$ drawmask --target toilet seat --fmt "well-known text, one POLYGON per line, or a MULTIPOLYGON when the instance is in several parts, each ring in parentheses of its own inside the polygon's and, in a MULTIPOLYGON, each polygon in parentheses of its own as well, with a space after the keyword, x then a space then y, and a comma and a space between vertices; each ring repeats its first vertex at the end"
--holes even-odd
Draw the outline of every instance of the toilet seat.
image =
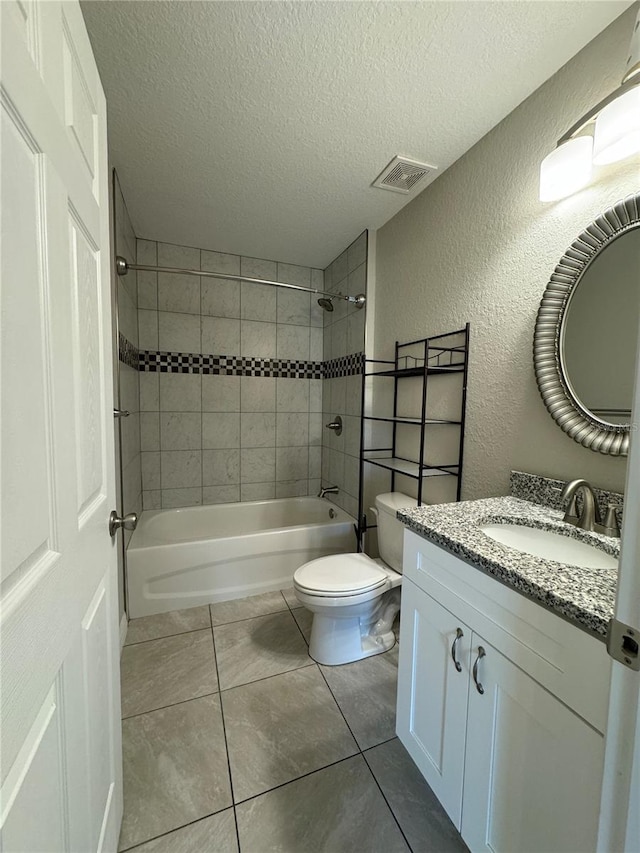
POLYGON ((304 594, 319 597, 344 598, 374 591, 389 584, 389 577, 371 558, 364 554, 348 553, 319 558, 303 565, 294 574, 294 587, 304 594))

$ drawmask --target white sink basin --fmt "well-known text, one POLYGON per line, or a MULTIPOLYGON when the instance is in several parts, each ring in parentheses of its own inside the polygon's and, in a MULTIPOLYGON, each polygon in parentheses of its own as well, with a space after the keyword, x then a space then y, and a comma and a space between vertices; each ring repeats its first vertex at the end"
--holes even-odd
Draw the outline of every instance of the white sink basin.
POLYGON ((582 541, 546 530, 507 523, 491 523, 479 526, 483 533, 492 539, 506 546, 525 553, 563 563, 586 568, 600 568, 617 569, 618 564, 616 558, 582 541))

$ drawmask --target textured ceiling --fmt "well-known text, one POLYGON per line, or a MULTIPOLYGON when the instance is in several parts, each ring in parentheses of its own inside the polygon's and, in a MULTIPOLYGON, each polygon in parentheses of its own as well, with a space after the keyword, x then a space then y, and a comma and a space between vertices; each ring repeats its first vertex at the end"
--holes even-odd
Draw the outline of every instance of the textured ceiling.
POLYGON ((85 0, 83 10, 107 97, 111 152, 138 236, 320 267, 324 266, 366 227, 378 228, 412 198, 369 186, 391 157, 399 153, 440 167, 425 183, 432 181, 630 5, 629 0, 526 2, 225 2, 85 0))

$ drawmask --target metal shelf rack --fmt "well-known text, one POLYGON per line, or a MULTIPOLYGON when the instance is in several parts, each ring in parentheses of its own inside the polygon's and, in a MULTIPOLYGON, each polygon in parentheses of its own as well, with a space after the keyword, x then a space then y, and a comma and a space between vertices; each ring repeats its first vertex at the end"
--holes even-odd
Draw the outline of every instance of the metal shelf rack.
POLYGON ((391 471, 391 491, 395 490, 396 474, 417 480, 417 503, 422 506, 424 485, 429 478, 445 476, 456 477, 456 500, 460 501, 463 457, 470 326, 468 322, 463 329, 435 336, 402 343, 396 342, 394 360, 365 359, 362 386, 362 411, 364 411, 366 381, 368 377, 388 377, 394 379, 393 415, 363 415, 361 420, 359 505, 358 518, 358 547, 361 551, 363 532, 376 525, 368 525, 363 509, 364 491, 363 487, 365 465, 369 464, 391 471), (435 418, 427 416, 429 378, 450 374, 462 374, 460 413, 455 419, 435 418), (457 459, 438 462, 425 460, 426 428, 446 425, 460 427, 457 459), (400 379, 422 377, 420 416, 406 416, 398 413, 398 386, 400 379), (391 447, 365 447, 365 421, 372 421, 392 424, 391 447), (413 426, 419 428, 419 449, 414 459, 405 458, 397 453, 398 426, 413 426))

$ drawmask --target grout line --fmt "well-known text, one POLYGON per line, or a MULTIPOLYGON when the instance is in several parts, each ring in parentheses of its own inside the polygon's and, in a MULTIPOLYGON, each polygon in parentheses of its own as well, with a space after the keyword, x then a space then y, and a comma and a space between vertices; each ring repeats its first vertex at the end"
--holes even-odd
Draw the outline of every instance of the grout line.
POLYGON ((118 853, 128 853, 128 851, 135 850, 148 843, 167 836, 179 830, 192 825, 233 808, 233 806, 226 806, 223 808, 202 816, 175 827, 165 832, 139 842, 132 846, 118 850, 118 853))
POLYGON ((220 690, 215 691, 198 696, 191 697, 190 699, 182 700, 140 712, 121 717, 122 721, 131 719, 161 710, 187 703, 211 696, 215 696, 220 694, 220 690))
POLYGON ((234 806, 242 805, 279 789, 313 775, 357 757, 362 754, 358 752, 349 755, 296 777, 259 793, 246 798, 235 803, 234 806))
MULTIPOLYGON (((267 613, 246 617, 230 620, 230 621, 217 624, 214 625, 212 620, 212 628, 214 629, 224 627, 227 625, 235 624, 242 622, 250 621, 257 618, 262 618, 266 616, 277 615, 275 614, 286 612, 287 607, 285 601, 285 606, 282 610, 272 611, 267 613)), ((221 603, 228 603, 226 602, 218 602, 221 603)))
POLYGON ((279 672, 268 676, 264 676, 255 680, 246 682, 221 689, 219 692, 224 693, 237 689, 246 687, 250 685, 258 683, 290 673, 295 672, 301 669, 316 665, 316 662, 309 658, 309 662, 296 667, 279 672))
POLYGON ((388 808, 390 813, 398 828, 410 852, 412 848, 395 813, 384 792, 367 760, 366 755, 362 752, 362 756, 369 771, 388 808))
MULTIPOLYGON (((199 628, 176 632, 171 634, 161 635, 161 636, 130 643, 125 643, 124 648, 140 645, 151 642, 155 642, 159 640, 167 639, 188 634, 195 633, 202 631, 209 630, 211 626, 204 626, 203 628, 199 628)), ((146 617, 137 617, 141 619, 146 617)))
MULTIPOLYGON (((235 806, 235 800, 228 741, 226 731, 225 715, 221 692, 220 690, 220 707, 224 741, 227 760, 227 766, 229 778, 230 789, 236 833, 236 841, 240 849, 240 843, 237 816, 235 806)), ((213 628, 212 626, 213 645, 214 659, 219 689, 220 687, 220 675, 219 671, 216 651, 215 636, 213 636, 213 628)))

